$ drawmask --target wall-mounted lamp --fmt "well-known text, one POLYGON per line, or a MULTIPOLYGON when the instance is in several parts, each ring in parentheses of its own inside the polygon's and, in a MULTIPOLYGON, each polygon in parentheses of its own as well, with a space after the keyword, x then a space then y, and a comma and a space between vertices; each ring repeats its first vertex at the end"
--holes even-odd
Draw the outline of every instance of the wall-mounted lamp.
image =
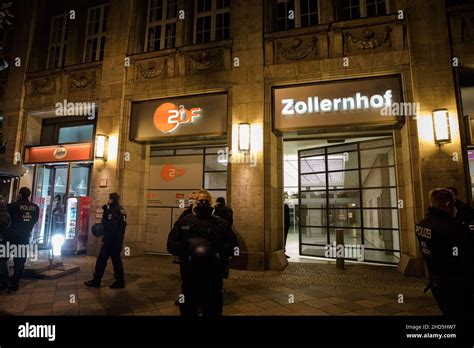
POLYGON ((239 151, 247 152, 250 151, 250 124, 248 123, 240 123, 238 126, 238 147, 239 151))
POLYGON ((451 142, 451 131, 450 127, 449 114, 447 109, 437 109, 432 111, 433 125, 434 137, 435 143, 440 145, 443 143, 447 143, 451 142))
POLYGON ((96 137, 95 152, 95 158, 97 159, 101 159, 105 161, 107 160, 108 144, 108 136, 102 134, 98 134, 96 137))

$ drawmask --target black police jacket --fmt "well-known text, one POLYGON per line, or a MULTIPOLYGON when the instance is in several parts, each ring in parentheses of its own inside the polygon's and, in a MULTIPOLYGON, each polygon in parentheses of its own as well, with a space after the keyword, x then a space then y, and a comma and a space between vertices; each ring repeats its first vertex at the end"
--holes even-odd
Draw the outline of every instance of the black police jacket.
POLYGON ((225 220, 232 226, 233 224, 233 212, 231 208, 224 204, 217 204, 214 209, 213 215, 220 217, 225 220))
POLYGON ((31 236, 32 229, 33 229, 39 218, 39 207, 37 204, 33 203, 28 200, 21 199, 13 203, 7 205, 7 209, 11 219, 11 223, 5 234, 5 239, 12 242, 24 243, 28 243, 31 236))
POLYGON ((428 269, 430 278, 444 281, 445 284, 450 281, 472 282, 473 278, 474 246, 474 236, 467 226, 460 223, 446 212, 436 208, 430 207, 427 214, 423 220, 416 224, 416 233, 420 248, 428 269))
POLYGON ((198 218, 195 214, 190 214, 178 220, 173 227, 168 237, 167 246, 167 250, 172 254, 179 257, 181 265, 184 266, 190 262, 190 258, 193 253, 193 241, 205 240, 208 244, 213 254, 218 256, 222 263, 233 255, 234 249, 237 245, 237 239, 228 222, 221 218, 216 216, 210 216, 207 218, 198 218))
POLYGON ((116 204, 111 206, 103 205, 103 213, 102 222, 104 231, 104 235, 103 240, 106 243, 115 241, 122 240, 124 236, 127 223, 126 212, 124 208, 116 204))

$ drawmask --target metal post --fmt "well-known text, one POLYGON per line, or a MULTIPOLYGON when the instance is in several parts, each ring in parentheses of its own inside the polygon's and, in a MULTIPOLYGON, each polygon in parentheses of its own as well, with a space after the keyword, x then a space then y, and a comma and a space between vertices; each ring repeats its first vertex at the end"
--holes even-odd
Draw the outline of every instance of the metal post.
POLYGON ((344 230, 342 229, 336 229, 336 265, 337 269, 345 269, 344 252, 345 252, 344 245, 344 230), (343 255, 342 257, 338 257, 338 252, 341 247, 342 245, 343 251, 343 255))

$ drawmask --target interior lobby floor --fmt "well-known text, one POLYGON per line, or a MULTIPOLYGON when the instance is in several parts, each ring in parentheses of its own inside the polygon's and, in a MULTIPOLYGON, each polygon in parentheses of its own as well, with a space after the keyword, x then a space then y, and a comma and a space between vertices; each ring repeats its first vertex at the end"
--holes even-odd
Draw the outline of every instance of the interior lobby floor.
MULTIPOLYGON (((231 270, 229 279, 224 280, 224 315, 312 315, 316 316, 337 315, 363 316, 368 315, 441 315, 430 293, 423 294, 425 279, 404 276, 391 267, 354 264, 348 264, 345 270, 337 270, 334 264, 291 262, 283 272, 273 271, 259 272, 231 270), (399 303, 400 294, 403 295, 403 303, 399 303)), ((65 264, 80 265, 80 271, 55 280, 22 279, 18 293, 0 293, 0 315, 179 315, 179 309, 173 304, 180 292, 179 266, 172 263, 172 257, 151 255, 124 260, 127 284, 126 289, 112 290, 107 287, 113 282, 111 261, 106 271, 101 289, 88 289, 82 283, 91 278, 96 257, 82 255, 64 257, 65 264)))

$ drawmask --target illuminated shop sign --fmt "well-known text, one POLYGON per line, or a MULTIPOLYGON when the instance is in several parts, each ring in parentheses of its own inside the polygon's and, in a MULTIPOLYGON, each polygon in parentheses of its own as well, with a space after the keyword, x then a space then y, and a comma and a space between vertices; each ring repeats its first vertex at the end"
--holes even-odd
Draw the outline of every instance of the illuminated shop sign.
POLYGON ((308 113, 315 113, 339 111, 344 111, 366 109, 379 109, 385 107, 391 107, 392 103, 392 90, 386 90, 383 95, 379 94, 375 94, 369 97, 361 93, 357 93, 352 97, 325 99, 320 100, 319 96, 310 97, 305 101, 297 101, 294 99, 282 99, 282 115, 304 115, 308 113))
POLYGON ((77 144, 58 145, 48 146, 26 147, 25 150, 25 157, 24 162, 25 164, 44 163, 65 162, 88 161, 92 161, 92 143, 79 143, 77 144))
POLYGON ((223 93, 186 97, 172 98, 161 100, 154 100, 132 103, 132 110, 130 136, 132 140, 147 142, 158 141, 165 138, 174 138, 194 136, 217 136, 226 134, 227 124, 227 95, 223 93))
POLYGON ((351 126, 395 124, 401 121, 400 119, 385 112, 383 110, 391 109, 392 105, 402 102, 401 82, 399 76, 383 77, 326 82, 292 87, 274 87, 273 92, 273 125, 275 130, 288 131, 302 129, 335 127, 347 125, 351 126))
POLYGON ((191 108, 190 110, 186 109, 184 105, 176 106, 175 104, 166 102, 167 103, 160 104, 156 109, 154 113, 153 121, 155 128, 156 128, 164 133, 170 133, 175 131, 178 126, 186 124, 190 124, 196 122, 196 120, 202 116, 202 109, 198 107, 191 108))

